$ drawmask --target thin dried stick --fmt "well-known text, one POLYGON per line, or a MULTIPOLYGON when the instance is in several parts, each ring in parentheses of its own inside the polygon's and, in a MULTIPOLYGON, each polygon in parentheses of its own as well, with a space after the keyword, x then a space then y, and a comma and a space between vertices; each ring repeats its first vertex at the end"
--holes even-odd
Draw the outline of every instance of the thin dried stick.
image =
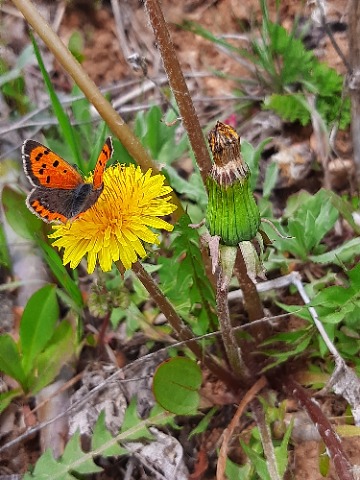
POLYGON ((252 411, 258 427, 264 452, 266 459, 268 471, 270 476, 271 480, 282 480, 279 473, 277 464, 276 459, 275 452, 271 437, 271 433, 269 425, 266 421, 264 409, 260 402, 255 398, 251 403, 252 411))

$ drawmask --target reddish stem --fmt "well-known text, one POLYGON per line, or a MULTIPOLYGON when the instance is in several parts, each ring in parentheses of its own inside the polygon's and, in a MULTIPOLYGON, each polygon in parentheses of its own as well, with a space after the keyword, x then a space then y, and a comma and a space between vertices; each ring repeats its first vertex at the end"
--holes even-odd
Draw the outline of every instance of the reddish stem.
POLYGON ((344 452, 341 440, 334 430, 331 424, 320 408, 316 400, 310 397, 306 390, 299 384, 289 377, 289 378, 285 380, 284 387, 288 394, 294 397, 298 402, 306 411, 312 421, 316 426, 321 437, 333 462, 337 474, 340 480, 354 480, 351 464, 345 452, 344 452))

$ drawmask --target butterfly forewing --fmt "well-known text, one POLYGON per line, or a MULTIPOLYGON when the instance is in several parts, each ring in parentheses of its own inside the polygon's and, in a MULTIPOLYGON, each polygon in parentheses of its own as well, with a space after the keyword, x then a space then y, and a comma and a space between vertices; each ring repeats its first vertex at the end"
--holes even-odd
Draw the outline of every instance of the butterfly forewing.
POLYGON ((106 140, 104 145, 100 153, 95 167, 93 179, 93 186, 96 190, 102 187, 103 183, 103 175, 108 161, 111 157, 113 152, 113 148, 111 139, 109 136, 106 140))
POLYGON ((48 188, 56 188, 71 189, 84 182, 78 171, 58 155, 45 146, 33 140, 26 140, 23 145, 22 151, 24 168, 25 172, 32 183, 36 186, 42 186, 48 188))

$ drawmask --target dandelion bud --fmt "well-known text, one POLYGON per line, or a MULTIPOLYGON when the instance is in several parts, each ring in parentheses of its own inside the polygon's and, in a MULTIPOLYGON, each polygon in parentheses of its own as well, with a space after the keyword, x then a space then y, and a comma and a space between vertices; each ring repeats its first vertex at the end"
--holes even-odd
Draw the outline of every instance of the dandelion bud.
POLYGON ((207 227, 211 236, 219 236, 223 245, 235 246, 241 242, 252 240, 258 231, 260 224, 260 214, 250 187, 250 169, 242 159, 240 151, 240 138, 233 128, 218 121, 216 125, 209 135, 209 143, 215 162, 208 176, 207 185, 209 197, 206 218, 207 227))

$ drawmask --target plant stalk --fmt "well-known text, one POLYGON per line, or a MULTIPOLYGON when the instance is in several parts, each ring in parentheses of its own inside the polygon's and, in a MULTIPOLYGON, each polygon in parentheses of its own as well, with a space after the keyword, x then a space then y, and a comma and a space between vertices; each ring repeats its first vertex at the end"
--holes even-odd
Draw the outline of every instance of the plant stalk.
MULTIPOLYGON (((187 341, 187 346, 196 356, 213 374, 226 383, 229 388, 237 390, 240 386, 239 379, 237 378, 217 363, 210 357, 205 355, 203 350, 196 340, 195 340, 191 331, 183 322, 171 304, 163 294, 152 278, 143 267, 140 262, 133 263, 132 270, 137 276, 168 321, 180 340, 187 341)), ((119 268, 118 264, 116 263, 117 267, 119 268)))
POLYGON ((340 480, 354 480, 354 476, 352 472, 352 466, 342 446, 341 440, 334 430, 331 424, 320 408, 317 402, 310 398, 306 390, 289 376, 287 379, 284 379, 284 387, 287 393, 297 400, 300 405, 304 408, 319 432, 332 460, 335 470, 340 480))
MULTIPOLYGON (((244 306, 249 318, 249 323, 264 317, 264 313, 262 303, 255 284, 248 274, 246 264, 240 249, 238 249, 237 254, 234 272, 238 280, 241 289, 243 293, 244 306)), ((266 338, 270 335, 270 328, 268 324, 257 325, 252 326, 250 332, 256 339, 257 343, 261 343, 266 338)))
POLYGON ((224 345, 226 351, 227 357, 233 371, 243 383, 248 383, 249 379, 249 372, 243 360, 241 349, 234 334, 233 327, 231 323, 228 300, 228 296, 229 284, 231 277, 235 260, 237 247, 229 247, 220 245, 221 261, 217 270, 218 275, 217 280, 216 298, 218 317, 224 345))
POLYGON ((148 14, 161 55, 164 67, 169 83, 178 105, 184 126, 187 132, 204 184, 206 184, 206 180, 212 164, 198 118, 178 60, 177 55, 168 30, 162 11, 157 0, 146 0, 145 7, 148 14))
POLYGON ((348 79, 347 85, 350 93, 351 103, 351 125, 354 161, 356 172, 358 184, 360 179, 360 138, 359 134, 360 128, 360 4, 358 0, 351 0, 348 6, 349 24, 348 33, 349 55, 351 74, 348 79))

